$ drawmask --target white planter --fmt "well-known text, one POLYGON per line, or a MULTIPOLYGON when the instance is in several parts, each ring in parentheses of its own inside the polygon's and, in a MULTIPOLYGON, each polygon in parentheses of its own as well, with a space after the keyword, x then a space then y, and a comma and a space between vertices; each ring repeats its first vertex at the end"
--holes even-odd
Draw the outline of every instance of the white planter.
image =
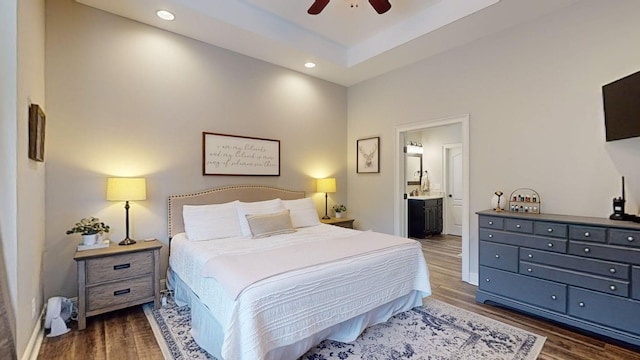
POLYGON ((93 234, 89 235, 82 235, 83 239, 83 245, 92 245, 96 244, 98 236, 98 234, 93 234))
POLYGON ((337 212, 335 213, 336 217, 337 218, 341 218, 343 217, 345 213, 343 212, 337 212))

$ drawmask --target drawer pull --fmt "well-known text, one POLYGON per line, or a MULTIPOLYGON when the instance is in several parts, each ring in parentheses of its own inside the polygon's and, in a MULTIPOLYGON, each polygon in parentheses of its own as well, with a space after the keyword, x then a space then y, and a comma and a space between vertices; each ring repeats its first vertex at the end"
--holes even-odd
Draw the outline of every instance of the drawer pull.
POLYGON ((579 307, 585 307, 585 303, 583 302, 579 302, 578 306, 579 304, 579 307))
POLYGON ((550 248, 554 247, 553 246, 553 243, 549 243, 546 245, 550 248))
POLYGON ((499 259, 500 257, 499 253, 498 255, 497 253, 495 256, 496 259, 499 259))
POLYGON ((589 232, 585 232, 584 235, 586 237, 590 237, 591 234, 589 232))
POLYGON ((493 225, 493 221, 489 221, 488 223, 489 225, 493 225))
POLYGON ((588 248, 584 248, 584 252, 586 253, 590 253, 590 248, 586 247, 588 248))
POLYGON ((115 270, 120 270, 130 268, 130 263, 125 264, 116 265, 112 268, 115 270))
POLYGON ((616 273, 616 269, 614 268, 610 268, 609 271, 610 273, 615 274, 616 273))
POLYGON ((533 258, 533 254, 528 254, 528 258, 533 258))
POLYGON ((552 233, 553 231, 553 229, 552 228, 548 228, 547 231, 548 233, 552 233))
POLYGON ((632 236, 628 236, 627 239, 629 242, 633 242, 634 241, 634 237, 632 236))
POLYGON ((490 282, 490 278, 486 278, 485 280, 486 282, 490 282))
POLYGON ((489 238, 493 238, 493 234, 489 234, 488 237, 489 238))
POLYGON ((114 291, 114 296, 124 295, 130 293, 130 288, 128 288, 126 289, 114 291))
POLYGON ((528 272, 532 272, 533 271, 532 268, 528 268, 527 271, 528 272))
POLYGON ((551 295, 551 299, 553 300, 557 300, 557 296, 555 295, 551 295))
POLYGON ((520 224, 516 224, 516 228, 519 228, 517 229, 521 228, 521 225, 520 224))
POLYGON ((609 288, 611 291, 616 291, 617 289, 618 288, 614 285, 610 285, 609 288))

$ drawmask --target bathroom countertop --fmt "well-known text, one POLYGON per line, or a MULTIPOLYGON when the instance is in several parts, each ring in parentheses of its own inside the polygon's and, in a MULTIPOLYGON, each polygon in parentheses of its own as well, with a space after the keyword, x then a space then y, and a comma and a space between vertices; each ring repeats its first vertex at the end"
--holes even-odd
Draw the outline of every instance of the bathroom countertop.
POLYGON ((441 195, 420 195, 416 196, 408 196, 408 199, 424 200, 437 199, 443 198, 443 196, 441 195))

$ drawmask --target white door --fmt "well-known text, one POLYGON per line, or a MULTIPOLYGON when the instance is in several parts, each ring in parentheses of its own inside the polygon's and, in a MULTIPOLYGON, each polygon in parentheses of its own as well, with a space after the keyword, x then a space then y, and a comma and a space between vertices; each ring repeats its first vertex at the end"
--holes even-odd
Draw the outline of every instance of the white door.
POLYGON ((463 208, 463 176, 462 167, 463 163, 462 144, 445 145, 447 173, 447 185, 445 197, 446 205, 445 204, 446 218, 446 234, 462 236, 463 208))

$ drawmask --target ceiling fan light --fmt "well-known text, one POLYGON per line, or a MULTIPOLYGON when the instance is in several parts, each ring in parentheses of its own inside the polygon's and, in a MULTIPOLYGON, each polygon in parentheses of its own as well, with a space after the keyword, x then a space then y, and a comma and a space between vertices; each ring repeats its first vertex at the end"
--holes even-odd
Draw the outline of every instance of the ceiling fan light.
POLYGON ((164 20, 171 21, 175 19, 175 15, 169 11, 165 10, 158 10, 156 13, 156 15, 160 18, 164 20))

